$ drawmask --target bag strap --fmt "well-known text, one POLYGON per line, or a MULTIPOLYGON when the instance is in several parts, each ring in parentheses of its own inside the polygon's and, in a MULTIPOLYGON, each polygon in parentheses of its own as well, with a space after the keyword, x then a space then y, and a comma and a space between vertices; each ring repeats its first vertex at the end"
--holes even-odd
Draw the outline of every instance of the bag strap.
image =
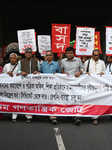
POLYGON ((109 64, 109 72, 111 72, 111 64, 109 64))
POLYGON ((90 60, 89 58, 87 68, 86 72, 89 72, 89 68, 90 60))
POLYGON ((12 70, 11 72, 13 72, 18 64, 17 62, 16 64, 12 70))

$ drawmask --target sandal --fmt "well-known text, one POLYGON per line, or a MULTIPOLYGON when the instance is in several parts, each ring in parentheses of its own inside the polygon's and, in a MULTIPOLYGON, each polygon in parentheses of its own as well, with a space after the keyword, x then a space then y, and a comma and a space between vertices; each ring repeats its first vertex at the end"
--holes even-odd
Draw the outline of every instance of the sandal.
POLYGON ((98 124, 98 120, 96 119, 94 119, 93 122, 94 125, 97 125, 98 124))
POLYGON ((31 121, 32 120, 28 119, 27 118, 26 123, 30 123, 31 121))
POLYGON ((15 123, 18 121, 15 119, 13 119, 12 122, 15 123))

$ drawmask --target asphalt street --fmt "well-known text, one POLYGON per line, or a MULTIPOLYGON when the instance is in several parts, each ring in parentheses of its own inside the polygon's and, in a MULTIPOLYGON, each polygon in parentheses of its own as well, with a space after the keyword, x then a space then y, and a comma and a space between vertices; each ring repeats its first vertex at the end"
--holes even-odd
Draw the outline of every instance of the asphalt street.
POLYGON ((25 122, 26 119, 24 115, 20 115, 19 114, 17 123, 12 123, 11 120, 11 114, 4 114, 4 118, 0 121, 0 150, 64 150, 64 149, 59 149, 59 143, 57 143, 56 136, 56 130, 54 129, 58 129, 60 131, 59 134, 61 136, 63 143, 65 149, 67 150, 112 150, 112 120, 110 120, 109 116, 107 117, 100 117, 99 120, 99 124, 97 125, 93 125, 92 122, 91 118, 81 118, 82 122, 83 123, 79 126, 74 125, 72 121, 67 121, 66 117, 58 117, 58 123, 57 125, 53 125, 49 122, 45 122, 43 116, 37 116, 33 117, 32 122, 28 124, 28 123, 25 122))

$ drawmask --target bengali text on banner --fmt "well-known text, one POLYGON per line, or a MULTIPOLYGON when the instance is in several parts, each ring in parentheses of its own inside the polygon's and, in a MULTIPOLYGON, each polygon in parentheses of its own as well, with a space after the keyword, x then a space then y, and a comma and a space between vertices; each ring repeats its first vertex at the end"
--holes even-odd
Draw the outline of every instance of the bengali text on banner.
POLYGON ((64 74, 57 74, 53 75, 51 74, 47 74, 29 75, 25 77, 21 76, 16 77, 16 76, 12 77, 12 78, 7 75, 1 73, 0 78, 0 112, 3 113, 11 113, 15 112, 19 114, 25 114, 44 115, 67 116, 77 116, 88 117, 95 116, 108 115, 112 114, 112 76, 110 75, 105 75, 101 77, 98 75, 82 75, 78 78, 77 78, 73 76, 68 76, 64 74))

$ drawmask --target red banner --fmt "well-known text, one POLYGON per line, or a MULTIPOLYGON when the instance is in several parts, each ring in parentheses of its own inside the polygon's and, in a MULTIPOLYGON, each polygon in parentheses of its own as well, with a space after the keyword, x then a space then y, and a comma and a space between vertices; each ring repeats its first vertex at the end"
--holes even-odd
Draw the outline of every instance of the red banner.
POLYGON ((55 53, 65 53, 65 49, 70 46, 70 35, 71 25, 69 24, 52 24, 52 51, 55 53))
POLYGON ((7 53, 6 50, 7 46, 3 46, 2 53, 2 58, 4 58, 6 53, 7 53))
POLYGON ((28 114, 43 115, 47 115, 64 116, 74 116, 90 117, 95 116, 108 115, 112 114, 112 106, 108 105, 60 105, 44 104, 36 104, 20 103, 16 103, 4 102, 0 102, 0 112, 4 113, 8 113, 11 112, 11 113, 15 112, 19 114, 28 114))
POLYGON ((100 31, 96 31, 95 33, 94 42, 94 49, 99 49, 101 55, 102 52, 101 50, 100 37, 100 31))

